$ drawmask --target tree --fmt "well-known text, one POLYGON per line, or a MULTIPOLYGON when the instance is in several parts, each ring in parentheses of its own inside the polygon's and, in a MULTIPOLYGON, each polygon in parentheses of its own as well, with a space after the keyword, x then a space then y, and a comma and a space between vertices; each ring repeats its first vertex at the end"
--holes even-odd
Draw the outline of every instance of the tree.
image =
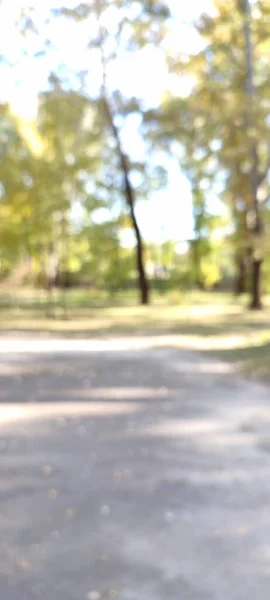
POLYGON ((111 111, 111 108, 105 92, 104 90, 103 101, 104 111, 113 134, 115 141, 124 181, 124 188, 127 205, 129 209, 131 221, 136 240, 136 260, 138 276, 138 285, 140 293, 141 304, 148 304, 149 300, 149 286, 146 274, 144 262, 144 247, 141 233, 135 211, 135 195, 130 178, 130 171, 127 157, 122 148, 119 131, 114 121, 114 117, 111 111))
MULTIPOLYGON (((203 14, 198 21, 196 27, 202 41, 202 49, 198 54, 176 57, 172 68, 193 80, 191 92, 187 98, 179 98, 178 102, 169 96, 163 110, 162 121, 166 123, 167 133, 171 135, 171 141, 177 137, 180 145, 186 149, 189 136, 195 138, 197 156, 206 156, 201 172, 207 174, 208 167, 212 170, 211 181, 211 188, 219 190, 218 194, 230 210, 235 234, 234 238, 236 245, 235 254, 239 272, 238 283, 242 287, 245 276, 244 270, 247 265, 251 266, 252 293, 251 306, 260 308, 259 283, 261 272, 263 241, 263 212, 259 195, 260 188, 269 169, 269 115, 270 109, 268 88, 269 76, 262 55, 261 45, 265 43, 266 36, 264 18, 266 9, 259 2, 253 3, 253 9, 257 11, 256 27, 251 21, 250 7, 246 1, 241 3, 231 0, 226 3, 220 0, 215 1, 215 12, 212 16, 203 14), (252 55, 251 28, 252 26, 256 56, 261 58, 256 67, 256 79, 254 75, 254 63, 252 55), (258 99, 263 90, 263 102, 258 103, 258 99)), ((193 162, 192 154, 184 152, 181 156, 182 164, 186 154, 193 162)))
POLYGON ((117 167, 122 173, 122 188, 134 233, 136 244, 136 262, 141 304, 147 304, 149 300, 149 287, 144 262, 144 246, 141 232, 136 213, 136 194, 132 179, 132 175, 134 159, 131 152, 126 149, 122 138, 126 117, 132 112, 141 110, 138 102, 134 98, 128 99, 108 82, 111 70, 123 56, 140 49, 147 44, 156 44, 160 38, 163 26, 169 14, 168 10, 163 2, 154 1, 150 3, 138 2, 134 10, 126 0, 115 0, 113 5, 107 0, 96 0, 92 3, 82 3, 74 10, 60 9, 54 14, 75 19, 78 23, 91 19, 96 25, 96 31, 88 42, 90 52, 98 49, 100 53, 100 76, 101 84, 96 93, 107 126, 108 145, 111 137, 114 142, 114 148, 119 161, 117 167))
POLYGON ((251 27, 251 10, 249 0, 239 0, 240 10, 243 14, 243 19, 244 23, 243 30, 245 42, 246 70, 246 91, 249 109, 246 114, 246 126, 248 130, 248 150, 250 154, 250 191, 251 199, 252 221, 251 227, 254 233, 254 241, 252 249, 252 268, 251 291, 251 309, 261 309, 261 269, 263 257, 256 241, 261 239, 263 231, 263 225, 258 196, 259 178, 259 165, 258 146, 256 138, 256 123, 254 119, 255 98, 254 75, 254 58, 251 27))

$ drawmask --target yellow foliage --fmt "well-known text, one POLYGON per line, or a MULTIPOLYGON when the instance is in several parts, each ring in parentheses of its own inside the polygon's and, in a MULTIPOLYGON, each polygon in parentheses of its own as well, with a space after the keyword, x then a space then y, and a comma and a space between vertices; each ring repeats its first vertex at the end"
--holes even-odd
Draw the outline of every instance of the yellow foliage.
POLYGON ((70 272, 75 273, 80 271, 81 265, 81 261, 79 257, 77 256, 72 256, 68 261, 68 268, 70 272))
POLYGON ((44 149, 44 145, 35 123, 33 120, 28 120, 23 118, 19 116, 14 112, 12 108, 10 108, 10 111, 13 115, 16 121, 17 126, 20 134, 26 143, 29 149, 33 156, 38 157, 42 157, 44 149))
POLYGON ((206 289, 210 289, 220 280, 221 276, 220 270, 218 264, 217 264, 207 257, 207 258, 201 260, 201 271, 203 278, 204 285, 206 289))

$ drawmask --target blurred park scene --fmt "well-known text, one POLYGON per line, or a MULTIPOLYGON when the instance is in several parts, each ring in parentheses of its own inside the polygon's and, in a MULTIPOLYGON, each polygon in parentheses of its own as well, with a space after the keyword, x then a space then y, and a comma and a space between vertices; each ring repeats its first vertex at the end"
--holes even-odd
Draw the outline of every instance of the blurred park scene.
MULTIPOLYGON (((168 314, 173 329, 173 315, 176 315, 176 333, 181 331, 181 315, 196 302, 215 305, 212 332, 224 322, 224 307, 226 307, 229 332, 240 329, 247 334, 246 345, 259 347, 262 358, 268 357, 268 320, 266 311, 263 317, 243 314, 250 308, 259 309, 263 301, 267 311, 267 294, 270 293, 269 212, 269 4, 257 1, 195 2, 184 8, 180 2, 127 2, 120 0, 76 3, 1 2, 1 245, 0 244, 1 319, 3 330, 29 327, 31 331, 45 319, 83 319, 77 330, 98 331, 102 315, 111 314, 112 324, 117 329, 112 312, 106 313, 106 306, 152 305, 148 312, 134 310, 139 328, 140 321, 166 328, 168 314)), ((41 329, 57 330, 57 324, 43 323, 41 329)), ((68 331, 69 326, 60 324, 58 330, 68 331)), ((189 320, 193 329, 192 309, 189 320)))
POLYGON ((0 554, 0 597, 4 600, 99 600, 116 597, 120 600, 240 599, 241 580, 245 579, 244 600, 268 599, 270 582, 265 562, 270 541, 263 537, 269 452, 267 395, 270 378, 270 6, 269 0, 87 0, 0 0, 0 397, 0 457, 3 461, 3 484, 0 490, 6 551, 0 554), (128 557, 110 558, 107 538, 128 557), (244 571, 244 552, 253 546, 248 559, 249 577, 244 571), (26 500, 33 507, 32 523, 24 508, 26 500), (189 525, 193 518, 197 526, 189 538, 189 525), (183 548, 182 564, 173 563, 183 548), (190 553, 190 564, 184 557, 186 547, 190 553))

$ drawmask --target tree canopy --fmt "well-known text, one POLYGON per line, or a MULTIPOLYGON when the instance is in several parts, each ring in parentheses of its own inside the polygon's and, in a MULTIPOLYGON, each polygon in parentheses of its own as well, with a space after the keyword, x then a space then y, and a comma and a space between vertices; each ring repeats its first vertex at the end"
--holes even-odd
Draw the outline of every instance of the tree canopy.
POLYGON ((149 282, 157 279, 175 287, 195 285, 203 289, 229 283, 237 293, 250 291, 252 308, 260 308, 262 281, 266 287, 269 259, 268 242, 270 146, 270 94, 268 60, 270 7, 259 0, 215 0, 207 11, 201 10, 187 23, 183 14, 168 1, 95 0, 79 3, 49 1, 43 8, 25 1, 12 10, 5 1, 1 7, 2 21, 9 27, 11 42, 2 43, 0 68, 4 93, 1 105, 0 162, 0 212, 1 218, 0 271, 2 279, 21 269, 22 279, 41 285, 73 285, 83 282, 112 291, 120 287, 137 285, 142 303, 149 302, 149 282), (191 204, 193 231, 184 238, 144 239, 143 207, 151 198, 153 231, 160 204, 157 199, 161 193, 165 212, 166 200, 172 189, 178 198, 179 211, 169 219, 183 221, 191 204), (188 180, 189 196, 171 185, 172 161, 188 180), (16 76, 18 91, 31 88, 33 104, 21 101, 9 88, 10 75, 16 76), (192 43, 179 42, 178 29, 186 39, 192 34, 192 43), (130 240, 128 248, 123 241, 128 231, 130 240))

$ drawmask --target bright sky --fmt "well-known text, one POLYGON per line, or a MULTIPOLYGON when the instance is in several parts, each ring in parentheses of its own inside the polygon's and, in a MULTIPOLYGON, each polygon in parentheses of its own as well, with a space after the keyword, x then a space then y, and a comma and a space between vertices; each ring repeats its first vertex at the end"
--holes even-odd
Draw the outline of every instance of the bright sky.
MULTIPOLYGON (((46 86, 48 74, 59 64, 68 65, 69 71, 90 70, 87 82, 90 93, 94 93, 100 81, 100 66, 98 53, 93 52, 91 56, 91 69, 89 70, 89 54, 86 49, 90 33, 89 23, 75 24, 69 21, 60 25, 55 21, 45 33, 44 22, 50 8, 63 5, 71 7, 80 3, 73 0, 35 0, 31 3, 26 0, 3 0, 0 9, 0 54, 4 54, 14 66, 13 70, 5 64, 0 64, 1 89, 0 100, 10 100, 14 110, 27 119, 32 117, 36 109, 36 99, 38 92, 46 86), (54 47, 45 57, 32 58, 33 53, 39 52, 44 42, 33 33, 25 39, 21 37, 13 26, 19 6, 30 4, 36 9, 36 17, 39 30, 47 37, 48 33, 54 47)), ((169 183, 167 190, 156 193, 149 199, 138 204, 137 211, 143 234, 148 240, 159 241, 163 239, 186 239, 192 236, 192 217, 190 192, 188 182, 181 173, 177 160, 168 163, 169 183)), ((150 106, 159 104, 164 90, 171 84, 174 91, 185 93, 188 84, 181 79, 170 81, 162 53, 149 47, 131 57, 123 56, 112 68, 109 74, 109 85, 114 89, 119 88, 126 96, 138 95, 150 106)), ((200 42, 190 22, 203 11, 211 12, 212 0, 167 0, 175 18, 166 42, 172 52, 184 51, 195 52, 200 49, 200 42)), ((132 146, 140 154, 141 143, 139 139, 136 122, 129 123, 129 129, 124 137, 124 141, 132 139, 132 146)), ((124 242, 129 244, 128 233, 124 242)))

